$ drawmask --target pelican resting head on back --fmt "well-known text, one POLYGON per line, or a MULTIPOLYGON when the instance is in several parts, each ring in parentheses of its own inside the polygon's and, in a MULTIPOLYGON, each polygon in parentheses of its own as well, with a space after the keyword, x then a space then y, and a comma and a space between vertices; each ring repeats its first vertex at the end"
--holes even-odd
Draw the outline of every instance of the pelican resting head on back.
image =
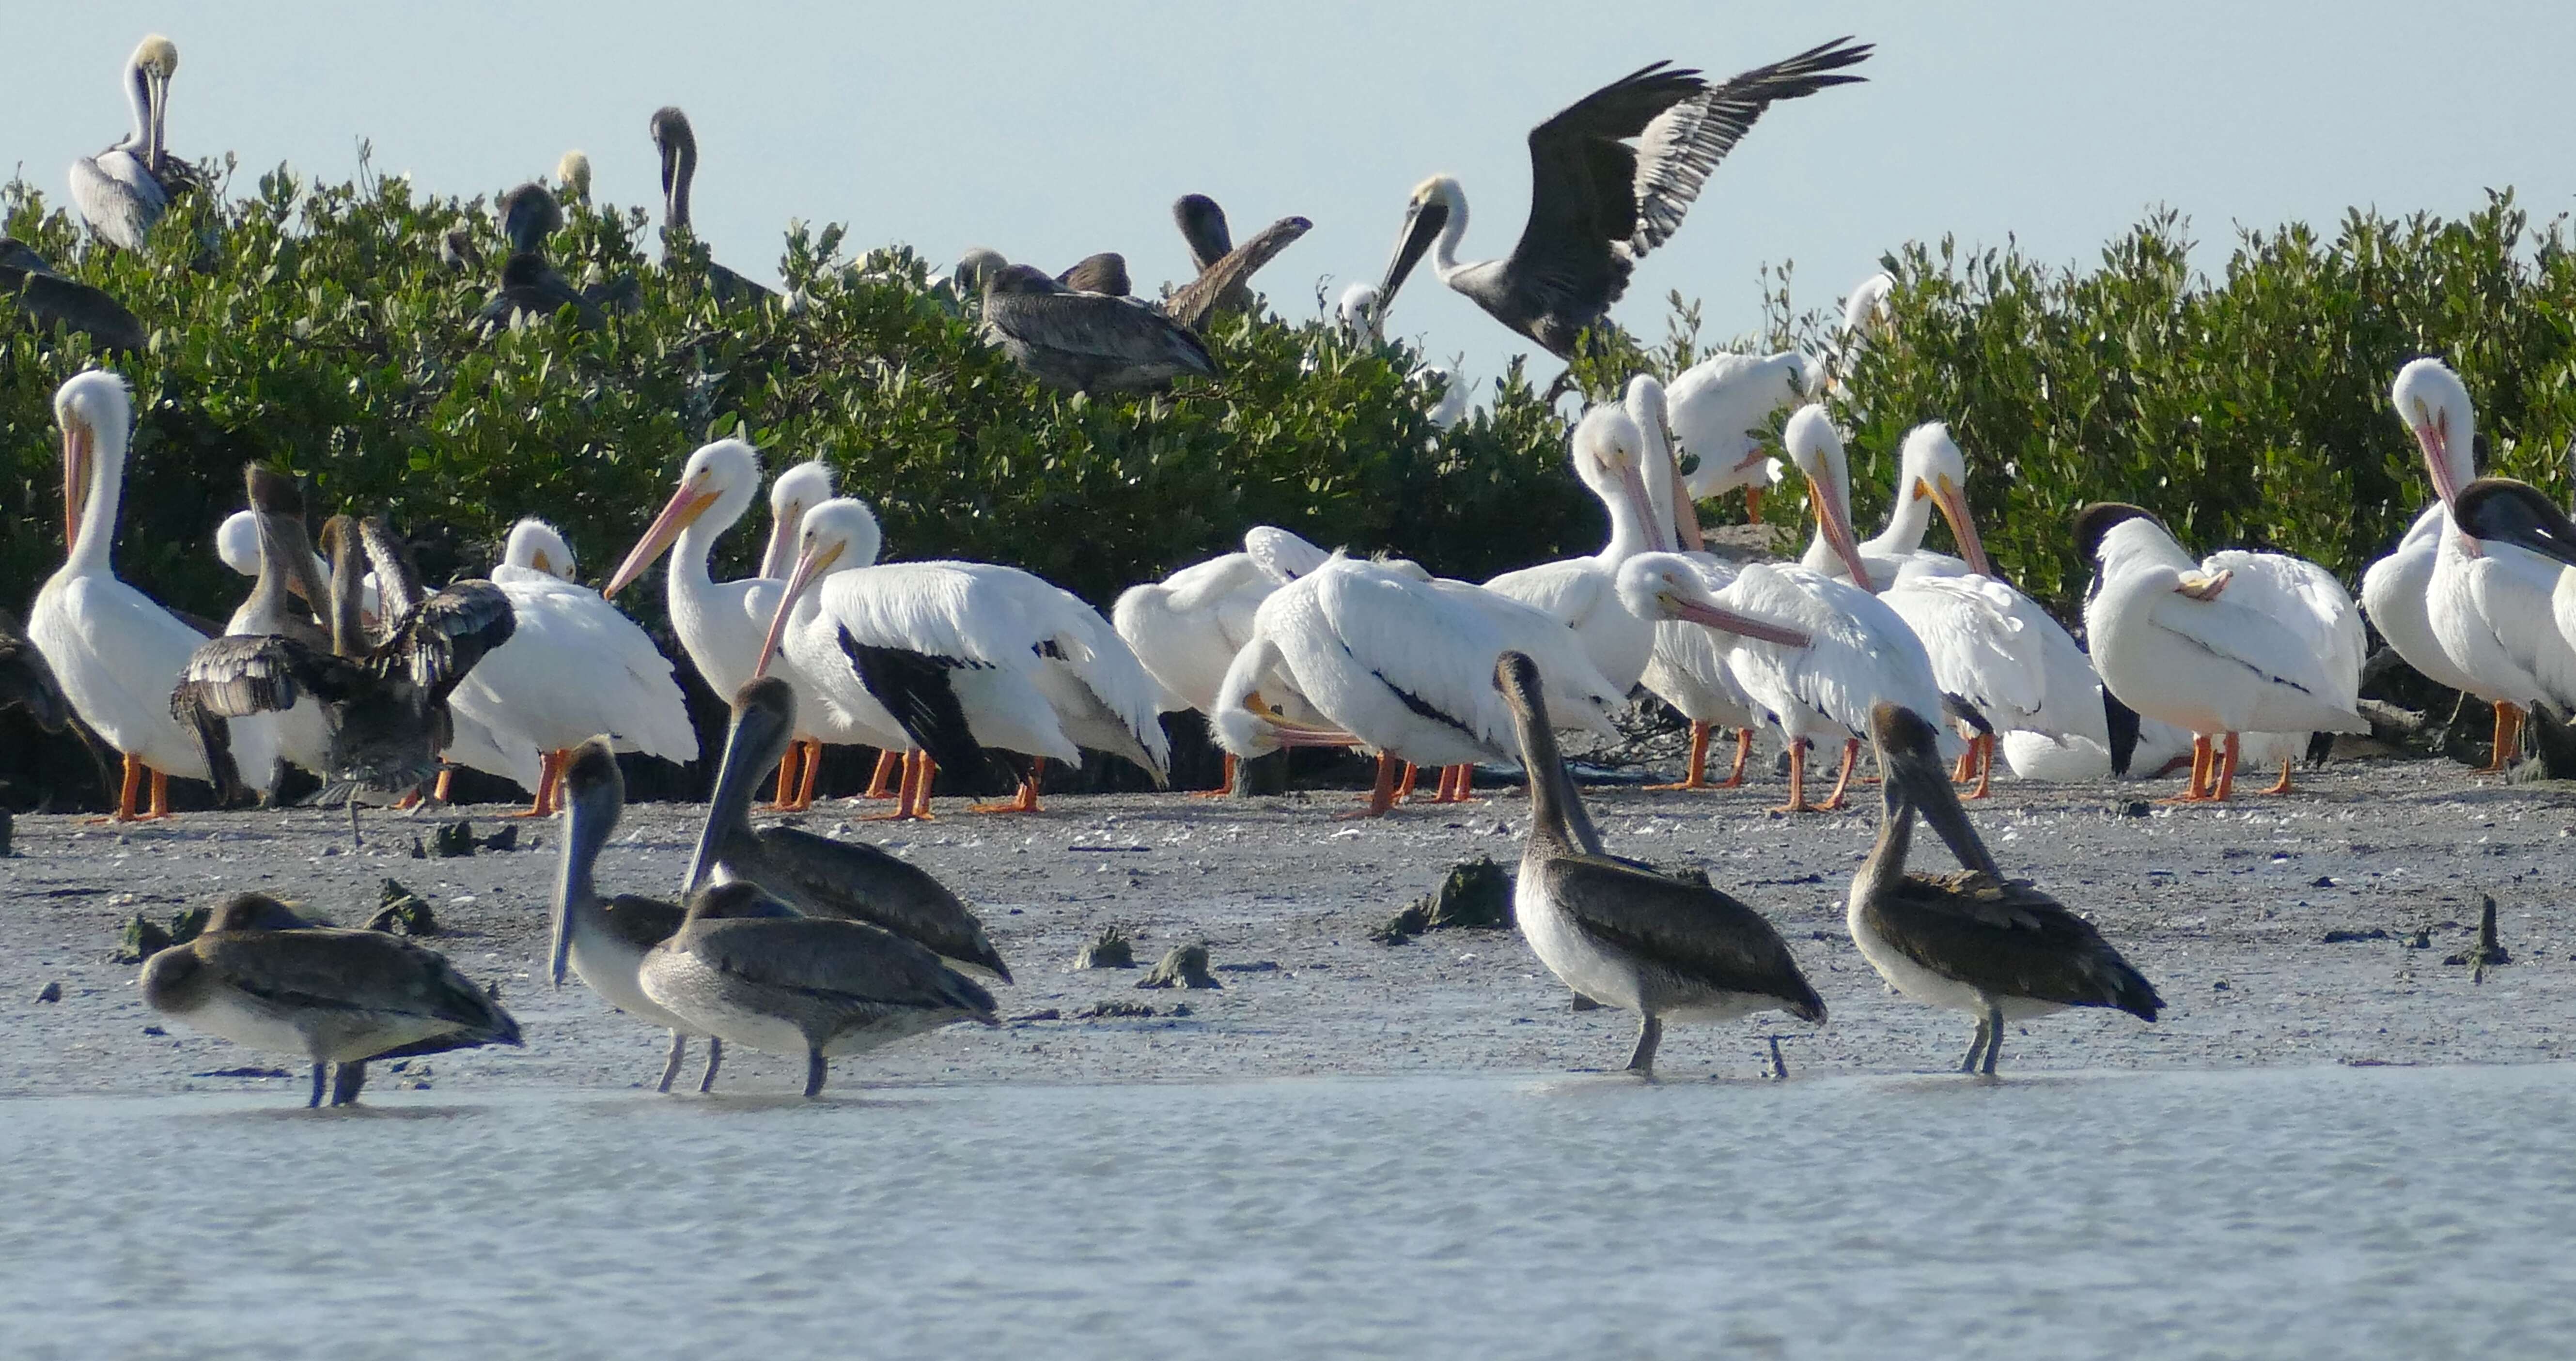
POLYGON ((143 39, 125 64, 124 81, 135 125, 125 138, 95 155, 76 160, 69 171, 70 189, 75 208, 94 235, 129 251, 143 251, 150 231, 179 193, 202 186, 197 175, 167 153, 165 125, 169 82, 178 66, 178 48, 167 36, 152 34, 143 39))
POLYGON ((1864 78, 1839 72, 1868 58, 1873 48, 1844 37, 1711 86, 1698 71, 1656 62, 1593 92, 1532 130, 1528 138, 1534 184, 1527 225, 1509 257, 1466 263, 1456 257, 1467 223, 1467 202, 1458 181, 1443 174, 1414 189, 1402 233, 1379 288, 1381 317, 1412 270, 1428 252, 1441 279, 1507 326, 1561 357, 1573 357, 1581 333, 1600 324, 1627 287, 1635 262, 1670 238, 1718 163, 1772 104, 1864 78))
POLYGON ((1219 366, 1192 331, 1151 306, 1129 299, 1071 290, 1034 267, 1009 264, 985 276, 982 326, 987 338, 1039 381, 1061 390, 1091 393, 1161 389, 1182 374, 1221 377, 1219 366))

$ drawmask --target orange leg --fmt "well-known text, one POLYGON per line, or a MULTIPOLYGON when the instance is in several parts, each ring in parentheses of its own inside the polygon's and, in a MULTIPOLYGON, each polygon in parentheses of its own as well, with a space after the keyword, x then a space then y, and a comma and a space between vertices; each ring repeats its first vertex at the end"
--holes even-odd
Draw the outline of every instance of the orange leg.
POLYGON ((804 752, 804 767, 800 777, 797 796, 793 806, 798 811, 809 809, 813 802, 823 751, 823 743, 818 739, 808 739, 801 744, 804 752))
POLYGON ((1705 722, 1692 721, 1689 754, 1685 780, 1678 783, 1646 786, 1648 791, 1689 790, 1702 790, 1712 787, 1706 779, 1706 758, 1713 725, 1705 722))
POLYGON ((1238 759, 1232 752, 1223 753, 1223 766, 1219 785, 1213 789, 1195 792, 1192 796, 1202 798, 1224 797, 1232 794, 1237 780, 1238 759))
POLYGON ((792 811, 799 759, 803 749, 801 743, 792 742, 777 767, 775 788, 772 802, 764 811, 792 811))
POLYGON ((2190 782, 2185 792, 2161 801, 2172 804, 2185 804, 2206 801, 2213 765, 2212 745, 2208 736, 2196 734, 2194 738, 2190 782))
POLYGON ((1963 797, 1968 800, 1981 800, 1990 797, 1994 755, 1998 739, 1991 733, 1980 735, 1972 741, 1968 758, 1977 765, 1978 773, 1975 788, 1963 797))
POLYGON ((2490 762, 2473 773, 2496 774, 2504 772, 2519 752, 2524 713, 2519 706, 2508 703, 2498 703, 2494 707, 2493 748, 2490 762))
POLYGON ((883 749, 880 753, 868 787, 861 797, 870 800, 879 800, 898 797, 898 791, 890 786, 902 772, 905 762, 903 755, 892 749, 883 749))
POLYGON ((1341 820, 1380 817, 1394 807, 1397 801, 1397 761, 1391 755, 1381 752, 1379 759, 1376 781, 1366 803, 1362 808, 1338 815, 1341 820))
POLYGON ((1818 807, 1824 811, 1838 811, 1846 807, 1846 793, 1857 763, 1860 746, 1858 738, 1848 739, 1836 784, 1825 802, 1818 807))
POLYGON ((1757 486, 1747 486, 1745 490, 1745 499, 1747 523, 1757 525, 1763 523, 1761 515, 1762 490, 1757 486))
POLYGON ((556 810, 555 792, 563 768, 569 755, 567 751, 546 752, 541 759, 540 783, 530 808, 506 816, 517 818, 539 818, 551 816, 556 810))
POLYGON ((917 752, 902 753, 899 759, 897 807, 888 811, 865 815, 858 820, 870 821, 907 819, 915 808, 916 790, 923 753, 917 752))
POLYGON ((1954 765, 1951 777, 1954 784, 1967 784, 1975 778, 1976 768, 1976 742, 1972 736, 1967 749, 1954 765))
POLYGON ((1774 812, 1797 813, 1815 811, 1805 798, 1805 760, 1811 745, 1806 739, 1795 739, 1789 745, 1789 796, 1787 802, 1774 808, 1774 812))
POLYGON ((2230 799, 2233 793, 2233 782, 2240 755, 2240 735, 2232 731, 2225 735, 2215 791, 2211 794, 2211 801, 2224 802, 2230 799))
POLYGON ((1728 779, 1715 783, 1714 788, 1736 788, 1742 786, 1755 734, 1750 726, 1738 730, 1736 751, 1728 779))
POLYGON ((1459 804, 1480 802, 1471 795, 1473 765, 1443 767, 1438 792, 1432 802, 1447 804, 1459 804))
POLYGON ((1404 764, 1400 778, 1391 796, 1398 801, 1409 799, 1414 795, 1418 768, 1410 762, 1404 764))
POLYGON ((938 767, 925 750, 914 754, 913 761, 916 770, 911 797, 906 807, 906 816, 913 820, 926 821, 936 820, 931 808, 931 800, 938 767))
POLYGON ((1023 779, 1014 798, 1000 803, 970 805, 970 812, 999 813, 1005 812, 1024 813, 1043 811, 1039 803, 1039 783, 1045 763, 1045 757, 1033 757, 1028 775, 1023 779))
POLYGON ((163 820, 170 816, 167 794, 168 777, 165 772, 147 767, 150 777, 150 800, 148 810, 141 815, 139 820, 163 820))
POLYGON ((112 815, 88 819, 89 824, 98 824, 137 820, 144 768, 139 757, 130 753, 124 755, 122 781, 117 811, 112 815))
POLYGON ((452 802, 451 793, 452 780, 455 772, 453 767, 442 768, 436 781, 432 797, 443 806, 452 802))
POLYGON ((2293 759, 2285 757, 2282 763, 2280 776, 2276 784, 2260 792, 2270 795, 2284 795, 2294 792, 2293 783, 2293 759))

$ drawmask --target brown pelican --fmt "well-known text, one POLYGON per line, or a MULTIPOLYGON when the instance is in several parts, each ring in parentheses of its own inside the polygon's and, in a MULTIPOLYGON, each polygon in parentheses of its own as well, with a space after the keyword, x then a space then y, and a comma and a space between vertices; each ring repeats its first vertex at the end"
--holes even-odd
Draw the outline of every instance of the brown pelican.
POLYGON ((1455 255, 1467 223, 1467 203, 1458 182, 1444 174, 1415 188, 1397 247, 1378 290, 1380 317, 1426 251, 1443 283, 1466 295, 1499 321, 1561 357, 1571 357, 1582 332, 1599 324, 1625 290, 1635 262, 1673 235, 1713 169, 1771 104, 1864 78, 1834 73, 1868 58, 1873 48, 1845 37, 1711 86, 1698 71, 1655 62, 1583 98, 1540 125, 1529 134, 1534 189, 1526 228, 1505 259, 1462 263, 1455 255))
POLYGON ((953 964, 981 969, 1006 983, 1011 975, 976 916, 958 897, 927 872, 875 846, 831 839, 786 826, 754 829, 749 811, 759 779, 785 757, 795 735, 795 702, 788 683, 773 675, 752 680, 738 695, 724 757, 683 888, 692 892, 711 880, 753 882, 804 916, 867 922, 925 946, 953 964))
POLYGON ((494 1044, 520 1045, 519 1026, 485 991, 465 978, 443 957, 404 938, 382 932, 315 927, 266 894, 243 893, 220 904, 199 937, 151 956, 140 977, 145 999, 153 1010, 248 1047, 302 1055, 312 1063, 311 1107, 322 1105, 326 1065, 339 1064, 329 1092, 332 1106, 355 1103, 370 1059, 415 1056, 494 1044))
POLYGON ((2153 1022, 2164 1005, 2150 984, 2084 919, 2024 881, 2008 880, 1971 825, 1954 789, 1931 721, 1906 709, 1883 701, 1872 708, 1870 724, 1883 775, 1883 817, 1877 843, 1855 878, 1848 906, 1848 927, 1858 949, 1893 989, 1914 1000, 1977 1015, 1977 1033, 1960 1071, 1994 1074, 2005 1020, 2041 1016, 2069 1007, 2113 1007, 2153 1022), (1950 875, 1907 874, 1906 863, 1913 822, 1918 810, 1958 858, 1966 872, 1950 875))
POLYGON ((1120 297, 1132 294, 1132 281, 1122 254, 1115 252, 1100 252, 1086 257, 1056 277, 1057 282, 1074 291, 1120 297))
POLYGON ((1161 389, 1183 373, 1218 378, 1222 371, 1199 339, 1187 328, 1142 301, 1071 290, 1032 266, 1008 265, 985 274, 982 324, 987 339, 1038 380, 1061 390, 1094 393, 1161 389))
POLYGON ((324 650, 282 635, 225 636, 197 648, 167 704, 183 723, 207 715, 230 718, 290 710, 307 694, 319 700, 330 735, 327 782, 317 801, 348 800, 355 837, 357 792, 364 787, 397 794, 415 791, 438 773, 437 753, 450 739, 449 695, 481 658, 510 639, 516 620, 508 598, 489 581, 463 581, 433 593, 423 591, 404 547, 375 519, 358 526, 343 515, 325 525, 325 545, 332 553, 332 648, 324 650), (394 622, 385 640, 369 646, 360 616, 360 541, 375 570, 384 617, 394 622))
POLYGON ((1494 683, 1511 711, 1528 775, 1533 810, 1513 904, 1519 927, 1534 952, 1562 981, 1586 998, 1638 1012, 1642 1022, 1628 1070, 1650 1075, 1665 1019, 1724 1020, 1775 1008, 1820 1025, 1827 1011, 1775 929, 1760 914, 1707 884, 1677 879, 1603 853, 1562 760, 1546 711, 1538 669, 1525 654, 1506 652, 1497 661, 1494 683))
POLYGON ((546 256, 546 241, 563 227, 565 218, 553 194, 541 184, 528 181, 509 191, 498 206, 503 233, 513 249, 503 267, 499 288, 478 314, 478 323, 486 334, 507 327, 519 313, 543 320, 568 307, 574 309, 577 323, 586 330, 604 324, 606 308, 623 309, 632 304, 633 280, 610 281, 586 289, 575 286, 546 256))
MULTIPOLYGON (((595 889, 595 862, 623 812, 624 784, 608 740, 595 739, 578 746, 564 768, 566 823, 564 849, 554 903, 548 978, 560 989, 568 965, 593 991, 620 1010, 671 1033, 671 1048, 656 1089, 667 1094, 682 1064, 691 1027, 644 995, 638 976, 647 953, 677 932, 685 915, 680 907, 662 900, 625 894, 604 900, 595 889)), ((706 1067, 698 1091, 711 1091, 722 1058, 721 1041, 709 1037, 706 1067)))
POLYGON ((982 987, 950 969, 926 948, 874 927, 854 922, 778 915, 780 907, 754 884, 739 882, 709 886, 692 896, 681 930, 649 951, 639 973, 644 995, 697 1031, 764 1052, 807 1057, 806 1097, 821 1093, 829 1056, 856 1053, 963 1020, 998 1026, 993 999, 982 987))
MULTIPOLYGON (((222 633, 230 637, 282 636, 315 655, 328 656, 334 651, 332 637, 303 601, 329 602, 324 577, 304 528, 304 502, 295 480, 256 462, 245 467, 256 579, 250 595, 231 617, 222 633)), ((308 694, 274 719, 279 757, 328 778, 330 767, 330 727, 317 697, 308 694)), ((179 712, 182 721, 201 722, 214 716, 199 709, 195 714, 179 712)), ((208 722, 203 733, 209 744, 219 741, 208 722)))
POLYGON ((16 615, 0 607, 0 709, 19 708, 47 732, 60 732, 68 724, 71 709, 41 651, 28 638, 16 615))
MULTIPOLYGON (((673 236, 685 234, 695 241, 690 214, 690 197, 698 156, 695 134, 685 114, 673 105, 656 110, 648 127, 660 157, 664 205, 663 232, 665 269, 681 262, 681 252, 674 249, 673 236)), ((703 276, 710 292, 720 304, 769 298, 773 291, 709 259, 703 264, 703 276)))
POLYGON ((1247 280, 1311 229, 1312 223, 1304 217, 1282 218, 1239 248, 1234 246, 1223 210, 1206 195, 1191 194, 1175 202, 1174 216, 1190 248, 1198 276, 1165 300, 1162 310, 1185 326, 1198 331, 1220 311, 1248 311, 1254 299, 1247 280))
POLYGON ((178 49, 167 36, 147 35, 128 60, 125 81, 135 128, 123 139, 98 154, 76 160, 70 170, 70 192, 78 213, 94 234, 129 251, 143 251, 150 231, 176 194, 196 185, 196 179, 166 151, 165 126, 168 84, 178 65, 178 49))
POLYGON ((31 247, 13 237, 0 236, 0 294, 10 297, 40 333, 58 325, 70 331, 88 334, 102 351, 140 350, 148 343, 148 333, 135 315, 107 292, 63 275, 31 247))

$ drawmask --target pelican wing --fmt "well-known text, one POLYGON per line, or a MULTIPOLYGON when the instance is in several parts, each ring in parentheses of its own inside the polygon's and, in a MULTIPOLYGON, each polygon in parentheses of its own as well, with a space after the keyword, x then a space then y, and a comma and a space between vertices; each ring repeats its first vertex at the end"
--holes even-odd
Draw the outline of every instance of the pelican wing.
POLYGON ((2171 591, 2158 596, 2149 607, 2150 621, 2185 644, 2251 670, 2268 681, 2286 685, 2330 703, 2349 706, 2348 687, 2339 690, 2328 661, 2300 631, 2294 620, 2272 610, 2233 599, 2235 588, 2232 580, 2220 597, 2203 601, 2171 591))
POLYGON ((207 966, 242 990, 287 1006, 409 1016, 445 1022, 461 1033, 429 1049, 407 1048, 403 1052, 431 1052, 465 1043, 518 1043, 517 1024, 485 993, 434 952, 387 933, 327 928, 212 932, 193 945, 207 966))
POLYGON ((1873 48, 1844 37, 1738 75, 1694 97, 1669 106, 1644 127, 1635 152, 1635 224, 1627 242, 1632 257, 1646 254, 1672 236, 1718 163, 1774 102, 1806 96, 1834 85, 1860 82, 1864 77, 1834 73, 1867 59, 1873 48))
POLYGON ((70 173, 70 192, 80 216, 98 236, 129 251, 141 252, 145 247, 150 229, 168 209, 168 195, 135 154, 121 146, 73 162, 70 173))
POLYGON ((1582 931, 1614 949, 1701 985, 1726 991, 1781 996, 1799 1015, 1817 1023, 1825 1019, 1826 1006, 1803 977, 1784 941, 1768 921, 1752 909, 1713 887, 1670 878, 1629 861, 1601 855, 1572 855, 1551 860, 1542 871, 1582 931))
POLYGON ((1865 904, 1878 933, 1909 958, 1929 970, 2006 997, 2024 997, 2066 1005, 2117 1007, 2152 1021, 2163 1004, 2150 984, 2085 920, 2027 882, 2001 879, 1980 871, 1935 876, 1912 873, 1865 904))
POLYGON ((1879 598, 1911 628, 1926 649, 1937 685, 1945 694, 1959 697, 1990 718, 1999 709, 2023 716, 2041 711, 2047 698, 2047 679, 2037 644, 2041 640, 2015 608, 2017 592, 1988 578, 1973 576, 1904 578, 1879 598))
POLYGON ((314 686, 318 660, 302 645, 281 635, 245 634, 211 638, 192 653, 170 700, 172 715, 186 723, 197 712, 229 718, 290 709, 314 686))
POLYGON ((422 600, 397 626, 392 638, 377 650, 380 670, 407 669, 414 683, 427 692, 433 701, 442 701, 485 654, 507 642, 516 628, 516 616, 507 594, 488 581, 467 581, 453 585, 422 600))
POLYGON ((1219 366, 1196 335, 1151 306, 1124 298, 1092 293, 1062 291, 1046 293, 994 293, 986 299, 986 322, 1014 340, 1078 360, 1126 365, 1173 365, 1182 371, 1218 377, 1219 366))
POLYGON ((1443 600, 1438 592, 1383 570, 1343 560, 1339 566, 1308 576, 1313 602, 1342 648, 1418 716, 1448 725, 1500 753, 1515 749, 1516 740, 1492 680, 1496 661, 1509 643, 1484 615, 1443 600))
POLYGON ((1222 307, 1243 305, 1250 277, 1312 228, 1311 222, 1301 216, 1281 219, 1203 270, 1198 277, 1164 301, 1164 311, 1184 326, 1197 331, 1222 307))
POLYGON ((2349 706, 2358 694, 2360 670, 2366 658, 2366 634, 2353 598, 2333 575, 2314 563, 2282 554, 2231 550, 2211 555, 2201 566, 2206 573, 2234 572, 2225 596, 2262 609, 2281 621, 2319 661, 2326 698, 2349 706))
POLYGON ((764 917, 705 920, 685 927, 676 942, 727 976, 754 986, 788 991, 818 1002, 861 1008, 903 1007, 962 1011, 987 1022, 994 1020, 994 1000, 985 989, 946 966, 926 948, 870 925, 836 920, 764 917))

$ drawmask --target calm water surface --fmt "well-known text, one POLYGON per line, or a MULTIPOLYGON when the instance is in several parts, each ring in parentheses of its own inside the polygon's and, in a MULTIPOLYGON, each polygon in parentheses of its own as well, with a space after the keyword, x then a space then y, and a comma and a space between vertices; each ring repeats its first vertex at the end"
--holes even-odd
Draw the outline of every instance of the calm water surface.
POLYGON ((588 1092, 386 1092, 370 1109, 314 1115, 266 1095, 0 1101, 0 1350, 13 1355, 286 1354, 777 1354, 1606 1356, 2572 1355, 2576 1343, 2576 1069, 2532 1067, 1933 1077, 1639 1085, 1617 1077, 1325 1080, 1194 1086, 860 1089, 826 1102, 588 1092))

